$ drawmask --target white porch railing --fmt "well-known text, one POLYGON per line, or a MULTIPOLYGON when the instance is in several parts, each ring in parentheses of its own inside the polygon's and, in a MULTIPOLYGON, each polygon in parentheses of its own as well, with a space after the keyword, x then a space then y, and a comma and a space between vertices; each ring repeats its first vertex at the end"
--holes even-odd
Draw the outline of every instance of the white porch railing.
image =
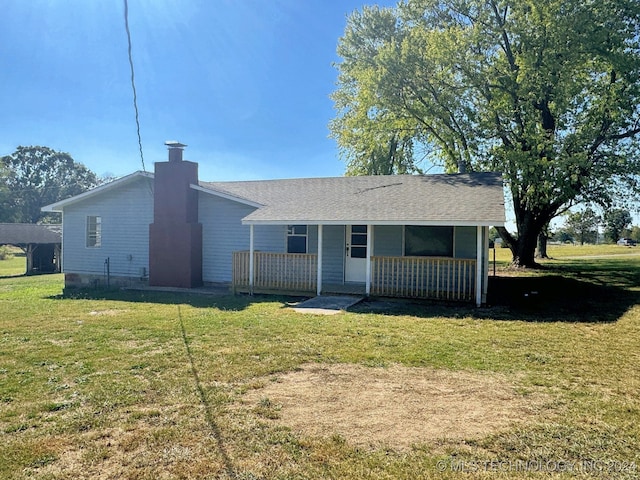
MULTIPOLYGON (((299 254, 264 252, 254 252, 254 279, 253 286, 254 290, 272 291, 315 292, 317 283, 317 254, 299 254)), ((249 251, 244 251, 233 252, 232 261, 232 284, 234 290, 249 290, 249 251)))
POLYGON ((453 300, 471 301, 475 300, 475 289, 476 259, 460 259, 441 257, 391 257, 373 256, 372 261, 372 269, 371 294, 382 296, 416 298, 427 298, 453 300))
MULTIPOLYGON (((371 259, 371 295, 395 297, 474 301, 475 297, 476 260, 439 257, 399 257, 375 256, 371 259)), ((255 291, 317 292, 317 273, 318 263, 316 254, 296 254, 265 252, 254 252, 254 278, 253 287, 255 291)), ((233 252, 232 283, 234 291, 248 291, 250 287, 249 282, 249 251, 244 251, 233 252)))

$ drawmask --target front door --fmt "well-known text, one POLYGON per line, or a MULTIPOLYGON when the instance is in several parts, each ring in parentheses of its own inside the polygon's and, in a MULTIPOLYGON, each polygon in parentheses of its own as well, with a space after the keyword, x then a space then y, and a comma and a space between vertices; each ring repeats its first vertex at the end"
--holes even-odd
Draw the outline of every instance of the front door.
POLYGON ((346 241, 345 282, 366 282, 367 239, 368 231, 367 225, 348 225, 346 228, 346 241))

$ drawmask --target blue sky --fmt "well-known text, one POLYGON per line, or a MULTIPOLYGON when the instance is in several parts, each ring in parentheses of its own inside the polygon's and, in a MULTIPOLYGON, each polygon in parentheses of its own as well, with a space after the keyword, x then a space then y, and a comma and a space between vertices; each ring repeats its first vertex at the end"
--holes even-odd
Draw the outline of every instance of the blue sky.
MULTIPOLYGON (((184 158, 199 162, 201 179, 211 181, 342 175, 345 169, 333 140, 328 138, 328 122, 336 115, 329 96, 334 89, 338 72, 332 64, 339 60, 335 52, 339 37, 343 34, 347 15, 365 4, 396 5, 392 0, 129 0, 129 15, 143 147, 146 169, 153 170, 153 162, 166 160, 165 140, 177 140, 189 145, 184 158)), ((0 97, 0 156, 12 153, 20 145, 42 145, 66 152, 98 174, 121 176, 142 168, 138 148, 128 62, 123 0, 3 0, 0 21, 0 83, 2 90, 0 97)))

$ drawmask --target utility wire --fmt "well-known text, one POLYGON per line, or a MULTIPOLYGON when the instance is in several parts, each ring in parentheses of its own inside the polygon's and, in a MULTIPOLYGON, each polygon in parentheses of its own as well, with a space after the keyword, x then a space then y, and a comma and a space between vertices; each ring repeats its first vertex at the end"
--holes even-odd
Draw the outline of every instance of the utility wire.
POLYGON ((133 105, 135 112, 135 117, 138 141, 140 155, 143 171, 146 171, 144 160, 143 150, 140 130, 139 113, 137 102, 137 96, 135 84, 134 66, 132 56, 132 48, 130 31, 128 21, 128 0, 124 0, 124 16, 125 28, 127 36, 128 46, 128 56, 131 73, 131 83, 133 94, 133 105))

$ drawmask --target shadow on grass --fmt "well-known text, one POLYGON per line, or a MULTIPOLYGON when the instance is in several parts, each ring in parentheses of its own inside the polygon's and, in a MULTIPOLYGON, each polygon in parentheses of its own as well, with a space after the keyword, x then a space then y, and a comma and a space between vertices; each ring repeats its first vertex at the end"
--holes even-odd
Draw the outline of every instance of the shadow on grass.
POLYGON ((237 478, 234 467, 223 440, 221 430, 216 417, 217 417, 200 378, 199 372, 196 366, 188 337, 186 332, 182 315, 178 305, 178 313, 182 337, 195 385, 197 391, 202 405, 204 407, 206 419, 223 461, 226 473, 228 478, 237 478))
POLYGON ((284 304, 295 300, 291 297, 268 295, 224 294, 211 295, 198 293, 149 291, 145 290, 88 289, 67 289, 60 295, 47 297, 54 300, 105 300, 129 302, 152 303, 174 305, 189 305, 196 308, 213 308, 230 311, 242 311, 255 304, 276 302, 284 304))
POLYGON ((487 305, 480 308, 467 304, 435 302, 408 302, 367 300, 349 310, 360 313, 383 313, 395 315, 411 315, 425 318, 434 317, 472 318, 537 322, 559 321, 564 322, 608 323, 617 321, 632 307, 640 302, 640 292, 631 290, 640 286, 640 269, 633 265, 625 269, 625 264, 618 261, 576 262, 568 262, 526 275, 490 277, 487 305))
POLYGON ((0 275, 0 279, 22 278, 25 277, 36 277, 50 275, 57 275, 60 273, 58 272, 48 272, 32 271, 34 272, 26 273, 26 272, 4 275, 0 275))
MULTIPOLYGON (((348 309, 353 313, 371 313, 391 315, 408 315, 424 318, 469 318, 539 322, 559 321, 564 322, 608 323, 617 321, 632 307, 640 302, 640 261, 629 263, 619 259, 607 261, 601 259, 596 261, 573 260, 560 263, 536 271, 489 277, 489 292, 486 306, 478 308, 471 304, 436 301, 413 301, 370 298, 348 309)), ((59 295, 48 298, 64 300, 88 299, 169 304, 185 304, 198 308, 216 308, 221 310, 242 311, 255 304, 277 302, 286 307, 300 300, 300 297, 267 295, 207 295, 195 293, 104 289, 70 289, 59 295)))
POLYGON ((9 279, 25 277, 27 276, 26 273, 14 273, 16 274, 0 275, 0 279, 9 279))

